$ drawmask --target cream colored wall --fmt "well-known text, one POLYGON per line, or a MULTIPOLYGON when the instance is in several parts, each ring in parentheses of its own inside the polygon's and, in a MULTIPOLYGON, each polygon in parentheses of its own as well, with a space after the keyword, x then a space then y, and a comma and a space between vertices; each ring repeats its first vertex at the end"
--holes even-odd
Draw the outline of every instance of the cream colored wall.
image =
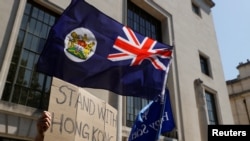
POLYGON ((0 12, 0 30, 1 28, 0 37, 0 51, 1 49, 0 56, 1 60, 0 62, 4 61, 3 60, 2 58, 4 57, 4 52, 1 50, 6 50, 7 43, 5 41, 4 43, 4 38, 8 32, 5 31, 8 29, 9 21, 11 20, 9 15, 11 13, 14 1, 12 0, 3 0, 1 1, 0 2, 0 8, 2 12, 0 12))
POLYGON ((0 1, 0 28, 1 26, 0 41, 1 44, 0 49, 0 97, 1 99, 3 89, 9 68, 17 37, 17 33, 18 33, 21 22, 24 9, 26 2, 26 0, 19 1, 13 0, 4 0, 0 1))
POLYGON ((249 115, 250 109, 250 92, 246 93, 245 92, 244 96, 239 96, 231 97, 230 100, 233 113, 233 116, 235 124, 241 125, 244 124, 249 125, 250 123, 249 115), (246 105, 244 102, 245 99, 246 105))
MULTIPOLYGON (((177 98, 175 102, 179 103, 179 109, 177 109, 179 113, 177 119, 178 128, 182 128, 179 133, 181 134, 179 140, 192 141, 196 141, 205 140, 205 137, 201 137, 201 128, 199 126, 199 116, 197 115, 198 109, 196 103, 196 98, 194 88, 194 80, 200 78, 203 82, 205 88, 215 93, 217 110, 218 111, 219 121, 220 124, 233 124, 233 119, 227 90, 218 47, 211 11, 208 11, 208 7, 202 7, 205 9, 201 11, 201 17, 200 17, 193 13, 191 6, 191 0, 180 1, 174 1, 154 0, 170 13, 171 13, 173 17, 173 21, 175 46, 175 53, 173 65, 171 66, 175 66, 173 74, 176 79, 177 83, 175 86, 175 94, 177 98), (201 73, 199 58, 199 52, 204 54, 209 57, 212 71, 212 77, 208 77, 201 73)), ((196 3, 202 6, 207 6, 204 4, 200 4, 203 2, 197 0, 196 3)))
MULTIPOLYGON (((229 124, 233 123, 233 118, 231 110, 221 62, 212 16, 207 6, 200 0, 196 0, 197 4, 201 4, 205 11, 201 11, 202 18, 196 15, 192 12, 191 4, 191 0, 174 1, 172 0, 152 0, 152 2, 162 10, 159 11, 165 11, 169 14, 172 24, 169 26, 174 28, 169 31, 171 35, 171 39, 175 41, 174 56, 170 72, 170 77, 174 81, 170 82, 170 92, 172 100, 171 103, 173 104, 177 127, 180 141, 203 141, 205 137, 202 137, 201 128, 199 124, 199 119, 197 103, 194 85, 194 81, 199 78, 203 81, 204 87, 216 93, 217 107, 220 124, 229 124), (209 57, 211 63, 212 73, 212 78, 202 74, 200 69, 199 52, 203 53, 209 57)), ((101 11, 118 21, 123 23, 125 14, 123 8, 124 0, 85 0, 96 7, 101 11)), ((107 101, 117 108, 118 112, 122 111, 121 100, 120 96, 113 97, 117 95, 110 95, 108 91, 100 90, 86 89, 95 95, 107 101)), ((4 7, 1 0, 0 3, 0 16, 1 20, 0 25, 1 29, 5 29, 9 19, 11 7, 16 0, 3 0, 12 5, 4 7)), ((60 8, 64 8, 68 5, 70 0, 50 0, 35 0, 48 6, 48 8, 54 8, 55 12, 60 13, 60 8)), ((1 67, 0 75, 0 92, 3 88, 1 82, 5 82, 5 77, 8 71, 7 67, 1 67)), ((4 38, 8 35, 5 33, 0 33, 1 51, 4 38)), ((151 0, 139 0, 146 4, 151 0)), ((19 28, 16 29, 13 33, 17 33, 19 28)), ((7 40, 16 39, 13 37, 11 38, 7 38, 7 40)), ((21 15, 17 21, 21 22, 21 15)), ((12 21, 16 18, 12 17, 12 21)), ((0 58, 4 55, 0 54, 0 58)), ((9 60, 5 60, 6 64, 9 60)), ((10 34, 14 36, 15 34, 10 34)))
POLYGON ((8 15, 12 13, 10 12, 14 10, 12 9, 14 4, 14 1, 12 0, 4 0, 0 1, 0 2, 0 10, 1 8, 0 17, 0 30, 1 28, 0 37, 0 46, 1 44, 0 48, 1 52, 0 50, 0 69, 1 67, 1 63, 2 65, 4 55, 5 55, 4 53, 6 49, 6 47, 8 43, 4 40, 5 38, 5 36, 11 35, 6 33, 10 33, 6 31, 11 27, 7 27, 11 25, 9 23, 11 19, 8 15))

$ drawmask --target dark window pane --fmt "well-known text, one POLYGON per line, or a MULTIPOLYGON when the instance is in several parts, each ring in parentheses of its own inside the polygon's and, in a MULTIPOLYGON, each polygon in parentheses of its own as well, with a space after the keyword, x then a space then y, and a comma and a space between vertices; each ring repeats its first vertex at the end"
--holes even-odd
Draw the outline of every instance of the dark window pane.
MULTIPOLYGON (((32 16, 33 18, 37 18, 38 14, 38 12, 39 12, 37 7, 33 7, 32 16)), ((30 12, 29 14, 31 14, 30 12)))
POLYGON ((21 66, 26 67, 28 61, 28 57, 29 53, 28 51, 24 50, 22 54, 21 59, 20 65, 23 65, 21 66))
MULTIPOLYGON (((211 103, 207 103, 207 108, 208 110, 212 110, 212 106, 211 103)), ((209 100, 208 102, 210 102, 209 100)))
POLYGON ((9 73, 7 77, 7 81, 9 82, 13 82, 15 77, 17 66, 16 64, 11 64, 10 66, 9 73))
POLYGON ((47 37, 50 31, 50 26, 47 30, 47 36, 45 37, 47 37))
POLYGON ((47 77, 46 79, 45 88, 45 92, 48 93, 49 93, 51 85, 52 77, 47 77))
MULTIPOLYGON (((36 72, 34 72, 32 76, 31 87, 36 90, 40 90, 41 92, 43 84, 44 80, 45 79, 41 79, 39 82, 39 76, 40 74, 36 72)), ((44 77, 45 76, 41 77, 44 78, 44 77)))
POLYGON ((28 89, 24 87, 20 87, 21 89, 21 91, 19 99, 18 104, 27 105, 27 101, 29 96, 29 90, 28 89))
POLYGON ((31 70, 25 69, 24 79, 22 80, 24 80, 23 83, 25 86, 29 86, 31 81, 29 80, 31 80, 32 72, 31 70))
POLYGON ((20 30, 20 31, 17 38, 16 46, 21 47, 23 43, 25 33, 23 32, 25 31, 20 30))
POLYGON ((26 67, 30 69, 32 69, 34 64, 35 58, 35 54, 33 53, 29 53, 27 65, 26 67))
POLYGON ((49 24, 49 20, 50 16, 48 13, 45 13, 44 16, 44 20, 43 21, 47 24, 49 24))
POLYGON ((29 97, 27 99, 27 106, 34 107, 38 107, 40 105, 41 93, 37 91, 31 91, 29 97))
POLYGON ((217 110, 216 109, 215 100, 214 95, 206 91, 205 94, 207 106, 208 113, 209 119, 209 124, 218 124, 217 110))
POLYGON ((23 47, 27 49, 30 49, 31 44, 32 40, 32 36, 33 38, 32 34, 27 33, 26 36, 23 47))
POLYGON ((23 18, 21 25, 22 30, 23 29, 26 29, 28 22, 28 16, 26 15, 24 15, 23 18))
POLYGON ((2 100, 9 101, 11 95, 12 85, 8 83, 6 83, 5 86, 5 88, 3 92, 2 100))
POLYGON ((48 32, 47 28, 48 30, 48 25, 44 24, 43 23, 42 29, 40 33, 40 36, 44 38, 48 37, 47 36, 47 30, 48 32))
POLYGON ((18 63, 22 49, 23 42, 25 34, 26 33, 22 30, 21 29, 18 35, 16 44, 14 52, 12 59, 12 63, 18 64, 18 63))
POLYGON ((193 12, 199 16, 201 16, 200 9, 198 6, 193 3, 192 4, 192 8, 193 12))
POLYGON ((44 11, 40 10, 39 9, 38 20, 43 21, 44 13, 44 11))
POLYGON ((40 39, 39 44, 37 49, 37 53, 41 54, 39 53, 41 53, 44 46, 45 46, 46 40, 44 39, 40 39))
POLYGON ((17 78, 17 84, 19 84, 23 86, 28 86, 30 82, 31 75, 31 71, 26 69, 22 67, 20 67, 19 72, 17 78))
MULTIPOLYGON (((39 74, 38 77, 37 83, 39 83, 36 85, 40 85, 43 86, 43 84, 45 80, 45 76, 43 74, 39 74)), ((47 84, 50 86, 50 83, 47 84)), ((41 88, 41 90, 42 90, 42 89, 41 88)))
POLYGON ((36 52, 37 52, 38 49, 37 49, 39 46, 39 38, 35 36, 33 36, 31 44, 31 46, 30 50, 36 52))
POLYGON ((151 25, 151 33, 154 34, 156 33, 156 26, 155 25, 151 25))
POLYGON ((21 48, 18 46, 17 45, 14 51, 14 53, 12 59, 12 63, 17 64, 18 64, 19 59, 21 51, 21 48))
POLYGON ((31 4, 27 3, 25 9, 24 13, 26 14, 30 14, 31 6, 31 4))
POLYGON ((21 94, 21 88, 19 86, 15 86, 14 89, 14 96, 12 98, 11 102, 15 103, 19 103, 19 98, 21 94))
POLYGON ((39 20, 38 22, 37 20, 34 32, 35 35, 39 35, 41 31, 42 24, 39 20))
POLYGON ((129 8, 128 11, 128 15, 127 15, 129 19, 130 16, 130 19, 133 15, 133 13, 129 8))
POLYGON ((210 76, 209 68, 208 59, 204 57, 201 55, 200 54, 200 59, 201 71, 205 74, 209 76, 210 76))
POLYGON ((33 18, 31 18, 31 20, 29 22, 28 31, 32 33, 34 32, 36 24, 37 21, 33 18))
POLYGON ((40 55, 36 54, 35 55, 35 59, 34 57, 33 66, 32 64, 33 68, 31 69, 36 70, 36 65, 38 61, 40 55))
POLYGON ((50 15, 50 20, 49 25, 52 26, 55 22, 55 17, 51 16, 50 15))

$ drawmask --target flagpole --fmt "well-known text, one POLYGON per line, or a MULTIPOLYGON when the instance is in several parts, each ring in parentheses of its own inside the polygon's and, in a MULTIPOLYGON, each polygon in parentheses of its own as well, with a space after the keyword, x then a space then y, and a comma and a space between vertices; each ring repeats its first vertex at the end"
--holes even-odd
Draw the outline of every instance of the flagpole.
POLYGON ((155 141, 157 141, 159 138, 161 134, 162 122, 163 122, 162 117, 164 113, 165 109, 166 100, 166 96, 165 92, 166 90, 166 86, 168 75, 169 69, 172 61, 171 60, 173 59, 170 59, 170 61, 165 71, 164 81, 163 84, 161 94, 161 102, 162 106, 160 116, 160 127, 158 131, 158 134, 156 134, 155 141))
MULTIPOLYGON (((165 73, 164 80, 161 93, 161 102, 164 102, 164 98, 166 85, 168 76, 169 69, 172 61, 172 59, 171 60, 170 58, 169 63, 167 67, 165 71, 164 69, 165 73)), ((172 58, 173 53, 172 54, 170 57, 172 58)), ((174 43, 173 41, 173 46, 171 46, 174 47, 174 43)), ((172 48, 172 53, 173 51, 173 49, 174 48, 172 48)))
POLYGON ((160 100, 161 100, 160 104, 162 105, 161 110, 160 117, 159 121, 160 119, 160 126, 158 132, 158 134, 156 134, 155 141, 157 141, 159 138, 161 134, 162 122, 163 122, 162 119, 163 113, 165 110, 165 105, 166 101, 165 103, 166 97, 165 92, 167 77, 167 70, 164 77, 164 81, 162 90, 160 100))

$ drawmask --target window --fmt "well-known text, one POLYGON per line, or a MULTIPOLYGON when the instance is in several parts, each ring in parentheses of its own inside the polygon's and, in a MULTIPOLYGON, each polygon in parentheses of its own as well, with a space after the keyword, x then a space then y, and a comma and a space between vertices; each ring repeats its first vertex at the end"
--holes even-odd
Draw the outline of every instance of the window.
POLYGON ((145 36, 151 37, 152 38, 160 42, 162 41, 162 39, 161 34, 162 36, 161 29, 161 22, 153 17, 143 10, 138 7, 134 4, 132 2, 128 1, 128 6, 127 21, 128 26, 130 27, 135 31, 145 36))
POLYGON ((54 23, 56 19, 55 15, 52 14, 43 8, 40 7, 31 1, 29 1, 26 5, 20 28, 17 39, 14 52, 11 63, 5 86, 3 93, 2 100, 37 108, 47 109, 49 98, 49 94, 51 83, 52 78, 43 74, 39 73, 35 71, 35 67, 40 54, 42 50, 49 32, 50 28, 54 23))
POLYGON ((127 126, 132 127, 133 124, 135 119, 136 119, 136 117, 141 109, 142 109, 142 107, 146 106, 146 105, 148 102, 148 100, 140 98, 134 97, 127 97, 127 126))
POLYGON ((216 125, 218 124, 218 120, 216 108, 214 94, 211 93, 207 91, 205 91, 206 100, 207 108, 208 115, 209 119, 209 125, 216 125))
MULTIPOLYGON (((156 19, 138 7, 134 4, 132 2, 128 1, 128 12, 127 16, 128 26, 130 27, 135 31, 145 36, 147 36, 159 41, 161 41, 161 22, 156 19)), ((127 97, 127 104, 126 102, 127 108, 127 114, 126 118, 127 122, 126 123, 128 127, 131 127, 133 125, 134 121, 140 110, 147 105, 149 101, 145 99, 133 97, 127 97)))
POLYGON ((196 5, 197 4, 192 3, 192 10, 196 15, 201 16, 200 8, 196 5))
POLYGON ((207 74, 205 75, 210 76, 210 72, 209 69, 210 71, 209 66, 209 62, 207 58, 201 55, 199 56, 200 60, 201 69, 202 73, 207 74))

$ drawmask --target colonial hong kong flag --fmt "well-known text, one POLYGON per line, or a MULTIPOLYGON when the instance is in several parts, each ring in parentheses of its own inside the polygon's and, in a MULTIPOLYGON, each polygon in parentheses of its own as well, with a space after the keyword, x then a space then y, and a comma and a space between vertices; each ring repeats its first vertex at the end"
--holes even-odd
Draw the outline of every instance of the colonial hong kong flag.
POLYGON ((131 29, 123 25, 104 14, 94 7, 90 5, 83 0, 72 0, 72 1, 62 14, 51 30, 44 49, 38 61, 37 70, 51 76, 54 76, 63 80, 81 87, 86 87, 104 89, 109 90, 117 94, 129 96, 143 97, 151 99, 160 93, 161 93, 164 83, 163 79, 167 72, 171 58, 172 51, 172 47, 158 42, 150 38, 142 36, 131 29))

